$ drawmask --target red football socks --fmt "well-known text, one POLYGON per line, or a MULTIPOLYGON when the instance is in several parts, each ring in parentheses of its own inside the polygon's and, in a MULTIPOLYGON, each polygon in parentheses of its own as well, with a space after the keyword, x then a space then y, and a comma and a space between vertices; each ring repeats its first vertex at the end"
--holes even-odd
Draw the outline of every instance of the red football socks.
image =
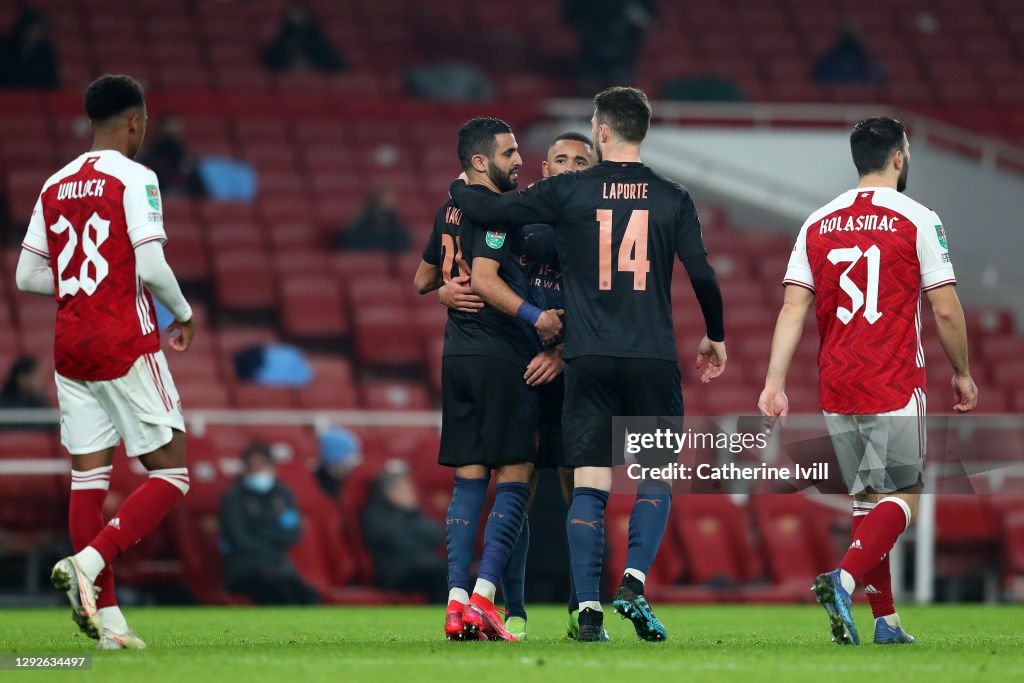
MULTIPOLYGON (((73 551, 77 553, 87 546, 103 530, 104 524, 102 509, 108 491, 111 466, 84 471, 72 470, 72 479, 69 510, 69 532, 73 551)), ((98 576, 95 584, 98 590, 97 601, 97 608, 117 606, 113 569, 108 565, 98 576)))
POLYGON ((122 504, 115 515, 90 544, 100 555, 107 565, 115 558, 152 531, 182 497, 187 490, 187 474, 183 475, 184 482, 174 481, 157 473, 165 471, 152 471, 148 480, 134 491, 122 504), (181 488, 180 483, 184 483, 184 489, 181 488))
POLYGON ((888 555, 900 534, 906 529, 910 521, 910 509, 906 502, 894 497, 887 497, 878 502, 872 510, 858 522, 854 521, 855 529, 853 541, 839 565, 840 569, 849 573, 858 583, 888 555))

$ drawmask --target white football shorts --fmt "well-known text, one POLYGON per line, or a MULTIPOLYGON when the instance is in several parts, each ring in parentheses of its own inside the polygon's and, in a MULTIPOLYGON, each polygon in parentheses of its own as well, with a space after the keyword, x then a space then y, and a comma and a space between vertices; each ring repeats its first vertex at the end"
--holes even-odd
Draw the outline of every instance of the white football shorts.
POLYGON ((823 411, 826 423, 842 474, 845 483, 851 495, 867 493, 890 493, 913 487, 921 482, 926 458, 926 398, 923 390, 915 389, 908 404, 904 408, 880 414, 850 415, 823 411))
POLYGON ((141 356, 124 376, 112 380, 96 381, 74 380, 55 374, 61 419, 61 441, 72 455, 92 453, 116 446, 123 438, 128 456, 135 457, 152 452, 170 442, 173 430, 186 431, 179 398, 162 351, 141 356))

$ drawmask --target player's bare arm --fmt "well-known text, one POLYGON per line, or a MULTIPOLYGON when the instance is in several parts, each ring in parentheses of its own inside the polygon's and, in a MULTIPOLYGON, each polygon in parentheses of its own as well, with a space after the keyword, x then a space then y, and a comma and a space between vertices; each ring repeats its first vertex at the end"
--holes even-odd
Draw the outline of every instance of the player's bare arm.
POLYGON ((414 276, 414 286, 417 292, 421 295, 437 290, 443 285, 441 270, 439 266, 428 263, 425 261, 421 261, 414 276))
POLYGON ((963 414, 972 410, 977 406, 978 390, 970 373, 968 355, 966 325, 962 308, 954 286, 951 284, 931 289, 926 292, 933 313, 940 342, 954 370, 954 375, 951 381, 954 398, 954 410, 963 414))
POLYGON ((786 286, 784 302, 778 317, 773 337, 770 355, 770 361, 764 388, 758 401, 758 407, 768 426, 773 425, 775 417, 784 417, 788 415, 789 402, 785 392, 786 379, 792 359, 802 334, 804 319, 813 302, 814 293, 807 288, 796 285, 786 286))
POLYGON ((20 291, 52 297, 55 292, 53 273, 48 259, 27 249, 23 249, 20 255, 16 273, 16 284, 20 291))
POLYGON ((561 356, 561 347, 559 346, 539 352, 530 362, 524 375, 527 384, 531 386, 539 386, 550 382, 563 372, 565 364, 561 356))
POLYGON ((480 297, 473 293, 469 275, 460 275, 438 288, 439 303, 451 309, 467 313, 474 313, 484 308, 484 302, 480 297))
POLYGON ((474 257, 473 262, 472 291, 486 303, 507 315, 520 318, 531 324, 537 331, 542 342, 549 343, 556 340, 563 326, 558 316, 564 311, 553 309, 542 311, 526 301, 512 290, 499 274, 500 262, 486 257, 474 257))

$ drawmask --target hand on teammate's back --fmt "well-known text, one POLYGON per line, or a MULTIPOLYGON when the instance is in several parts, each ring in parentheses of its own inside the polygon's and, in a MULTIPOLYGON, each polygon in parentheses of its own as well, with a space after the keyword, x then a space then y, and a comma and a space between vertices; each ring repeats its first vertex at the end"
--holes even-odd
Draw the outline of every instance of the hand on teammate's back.
POLYGON ((192 319, 183 322, 175 320, 166 328, 166 332, 171 333, 178 329, 180 333, 170 339, 169 343, 172 349, 181 352, 186 351, 190 346, 195 335, 194 321, 192 319))
POLYGON ((562 329, 562 323, 559 316, 564 314, 564 310, 560 309, 550 309, 542 312, 535 324, 536 329, 542 342, 548 344, 558 338, 562 329))
POLYGON ((951 381, 954 397, 954 411, 961 413, 965 413, 971 411, 977 406, 978 394, 978 389, 970 374, 964 376, 954 375, 951 381))
POLYGON ((530 386, 539 386, 553 381, 564 369, 565 364, 561 357, 561 349, 556 347, 537 354, 529 363, 524 376, 526 383, 530 386))
POLYGON ((467 313, 474 313, 484 308, 484 302, 480 297, 473 293, 470 284, 470 276, 462 275, 452 279, 438 290, 439 299, 441 303, 451 309, 467 313))
POLYGON ((699 344, 695 369, 704 369, 700 381, 706 384, 719 376, 724 372, 727 359, 726 347, 724 342, 712 342, 706 335, 699 344))

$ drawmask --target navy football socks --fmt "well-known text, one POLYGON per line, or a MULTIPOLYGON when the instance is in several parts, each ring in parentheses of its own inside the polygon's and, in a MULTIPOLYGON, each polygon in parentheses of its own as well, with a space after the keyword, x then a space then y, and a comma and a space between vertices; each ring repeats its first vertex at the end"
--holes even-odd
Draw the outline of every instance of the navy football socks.
POLYGON ((525 515, 517 542, 508 561, 502 576, 502 591, 505 608, 509 617, 519 617, 526 618, 525 602, 524 595, 526 566, 530 540, 530 528, 528 515, 525 515))
POLYGON ((635 502, 631 513, 628 536, 628 549, 626 567, 647 574, 656 556, 665 531, 670 512, 672 491, 671 485, 663 481, 643 481, 639 484, 635 502))
POLYGON ((609 492, 589 487, 576 487, 573 492, 573 498, 567 517, 567 530, 573 583, 578 603, 593 601, 600 601, 600 582, 604 551, 605 529, 605 510, 609 497, 609 492))
POLYGON ((526 506, 530 492, 529 483, 509 482, 496 485, 496 497, 484 530, 484 548, 477 577, 497 586, 519 536, 526 511, 526 506))
POLYGON ((471 587, 469 572, 475 546, 480 512, 486 497, 489 478, 471 479, 456 477, 454 479, 454 488, 446 518, 446 534, 448 565, 448 589, 458 588, 469 591, 471 587))

